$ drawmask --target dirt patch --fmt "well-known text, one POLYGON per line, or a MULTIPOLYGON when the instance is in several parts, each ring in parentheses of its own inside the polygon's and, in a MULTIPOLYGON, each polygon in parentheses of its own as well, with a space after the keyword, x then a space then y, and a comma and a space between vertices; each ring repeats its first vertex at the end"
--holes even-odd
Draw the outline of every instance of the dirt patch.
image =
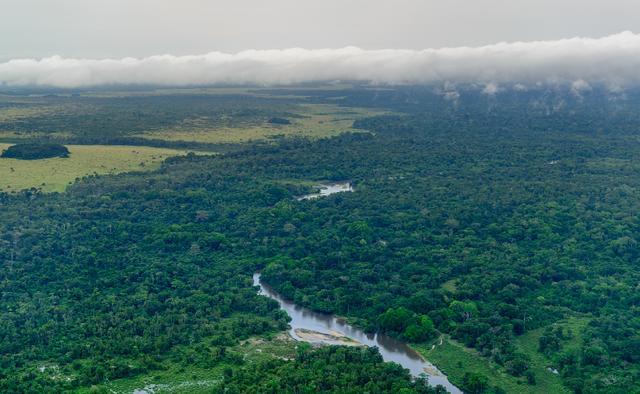
POLYGON ((426 373, 431 376, 445 376, 434 366, 428 366, 424 368, 423 368, 425 372, 426 373))
POLYGON ((302 340, 306 342, 315 343, 324 343, 334 345, 357 346, 364 346, 363 344, 357 341, 347 337, 338 332, 333 331, 328 333, 323 333, 311 330, 305 329, 295 329, 294 331, 297 336, 302 340))

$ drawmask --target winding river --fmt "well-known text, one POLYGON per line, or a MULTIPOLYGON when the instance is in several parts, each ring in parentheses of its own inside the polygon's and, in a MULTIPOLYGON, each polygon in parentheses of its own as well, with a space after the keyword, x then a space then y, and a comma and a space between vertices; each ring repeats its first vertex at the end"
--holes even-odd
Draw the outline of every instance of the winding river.
POLYGON ((314 343, 339 344, 360 344, 371 347, 376 346, 385 361, 394 361, 410 371, 414 377, 424 373, 429 377, 430 384, 443 386, 453 394, 463 393, 448 381, 447 377, 414 350, 401 341, 382 334, 368 334, 361 330, 351 326, 343 319, 327 314, 316 312, 284 299, 269 286, 261 281, 259 272, 253 275, 253 283, 260 288, 258 293, 277 301, 282 309, 291 317, 290 334, 296 340, 314 343))

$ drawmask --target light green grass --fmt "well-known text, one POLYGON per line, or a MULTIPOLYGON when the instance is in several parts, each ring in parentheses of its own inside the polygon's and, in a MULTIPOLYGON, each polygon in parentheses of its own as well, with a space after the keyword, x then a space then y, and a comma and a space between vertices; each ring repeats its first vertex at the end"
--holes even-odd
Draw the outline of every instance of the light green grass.
MULTIPOLYGON (((93 174, 112 174, 135 171, 145 171, 157 169, 167 157, 185 154, 185 151, 169 149, 133 146, 72 145, 67 145, 71 153, 69 158, 55 158, 36 160, 23 160, 0 158, 0 191, 9 192, 35 187, 45 192, 61 192, 77 178, 93 174)), ((10 144, 0 144, 0 150, 6 149, 10 144)))
MULTIPOLYGON (((538 351, 539 339, 546 328, 542 327, 528 332, 514 339, 514 343, 518 351, 528 355, 531 361, 530 367, 536 378, 536 385, 529 385, 524 377, 517 378, 509 374, 501 367, 487 358, 483 357, 475 350, 466 347, 462 344, 446 336, 442 336, 442 345, 439 338, 434 343, 415 345, 415 348, 428 360, 436 365, 439 369, 445 373, 453 384, 460 386, 466 372, 480 373, 488 378, 491 385, 501 387, 508 393, 570 393, 569 389, 564 386, 560 376, 550 371, 549 367, 554 367, 550 359, 538 351)), ((577 349, 580 345, 581 334, 588 323, 590 318, 581 316, 573 316, 555 323, 554 326, 560 326, 566 331, 570 329, 574 336, 562 342, 563 349, 577 349)))
MULTIPOLYGON (((548 367, 553 367, 550 360, 543 354, 538 351, 539 339, 542 335, 545 327, 529 331, 525 334, 516 338, 515 342, 517 349, 531 357, 532 365, 541 369, 547 370, 548 367)), ((578 316, 573 316, 555 323, 551 326, 563 327, 563 331, 571 330, 573 336, 569 339, 562 341, 562 350, 579 349, 582 333, 589 322, 591 318, 578 316)))
POLYGON ((453 384, 460 387, 466 372, 478 373, 487 377, 491 385, 500 387, 508 393, 519 394, 532 393, 569 393, 570 391, 563 386, 559 377, 546 369, 546 363, 541 363, 533 357, 531 367, 537 379, 536 385, 529 385, 524 377, 517 378, 507 373, 502 367, 482 356, 475 350, 467 348, 462 344, 444 336, 441 346, 437 340, 436 345, 432 350, 432 345, 415 345, 416 349, 428 360, 438 367, 441 371, 445 373, 453 384))
MULTIPOLYGON (((42 117, 57 114, 64 111, 69 108, 61 105, 54 105, 44 106, 35 105, 27 107, 8 107, 0 108, 0 122, 5 122, 18 121, 34 117, 42 117)), ((5 141, 25 140, 36 138, 42 134, 33 132, 27 133, 24 132, 20 133, 10 130, 0 130, 0 140, 5 141)), ((62 132, 57 132, 53 133, 48 133, 48 136, 53 137, 65 137, 70 135, 70 133, 62 132)))
POLYGON ((30 107, 18 106, 11 106, 0 108, 0 122, 13 121, 19 120, 36 116, 43 116, 52 115, 63 111, 68 108, 62 105, 35 105, 30 107))
POLYGON ((171 141, 181 141, 215 143, 239 143, 267 139, 277 137, 289 137, 320 138, 334 136, 346 132, 354 132, 363 131, 353 128, 354 120, 370 116, 379 115, 385 112, 360 108, 349 108, 326 104, 303 104, 298 107, 303 109, 295 114, 301 116, 288 119, 293 123, 289 125, 277 125, 267 123, 242 127, 230 127, 208 128, 204 126, 199 126, 197 119, 189 120, 188 125, 141 133, 138 137, 171 141))

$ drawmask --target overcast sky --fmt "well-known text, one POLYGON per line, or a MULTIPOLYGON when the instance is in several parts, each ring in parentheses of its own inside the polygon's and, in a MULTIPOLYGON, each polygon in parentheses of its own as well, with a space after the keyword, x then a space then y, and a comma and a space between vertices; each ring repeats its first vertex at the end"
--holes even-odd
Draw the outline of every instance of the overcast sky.
POLYGON ((166 53, 176 55, 201 54, 213 51, 235 52, 247 49, 318 48, 335 48, 357 46, 365 49, 398 48, 420 49, 448 46, 475 46, 505 41, 551 40, 578 36, 601 37, 626 30, 640 32, 640 0, 336 0, 0 0, 0 62, 14 58, 51 56, 100 58, 129 56, 140 57, 166 53))
POLYGON ((130 84, 190 85, 207 84, 288 84, 300 82, 355 79, 385 84, 408 83, 480 83, 489 94, 506 86, 526 87, 535 84, 568 84, 577 90, 590 89, 593 83, 604 84, 614 90, 640 83, 640 0, 298 0, 0 0, 0 86, 42 86, 75 87, 130 84))

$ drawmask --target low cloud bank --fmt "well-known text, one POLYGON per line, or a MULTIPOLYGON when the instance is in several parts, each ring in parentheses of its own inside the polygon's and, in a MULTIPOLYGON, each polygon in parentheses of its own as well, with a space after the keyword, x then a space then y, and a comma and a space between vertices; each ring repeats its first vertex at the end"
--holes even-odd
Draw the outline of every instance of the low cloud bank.
POLYGON ((249 50, 233 54, 214 52, 203 55, 189 56, 160 55, 145 58, 101 59, 78 59, 55 56, 41 59, 15 59, 0 64, 0 86, 44 86, 72 88, 108 85, 155 85, 178 86, 218 84, 253 84, 264 85, 291 84, 317 81, 360 80, 378 84, 435 83, 484 83, 493 93, 502 83, 524 87, 534 84, 553 84, 568 83, 579 89, 586 89, 590 84, 601 83, 612 89, 620 89, 640 83, 640 34, 624 32, 602 38, 575 38, 552 41, 501 43, 479 47, 464 47, 417 50, 365 50, 353 47, 313 50, 300 49, 270 50, 249 50))

